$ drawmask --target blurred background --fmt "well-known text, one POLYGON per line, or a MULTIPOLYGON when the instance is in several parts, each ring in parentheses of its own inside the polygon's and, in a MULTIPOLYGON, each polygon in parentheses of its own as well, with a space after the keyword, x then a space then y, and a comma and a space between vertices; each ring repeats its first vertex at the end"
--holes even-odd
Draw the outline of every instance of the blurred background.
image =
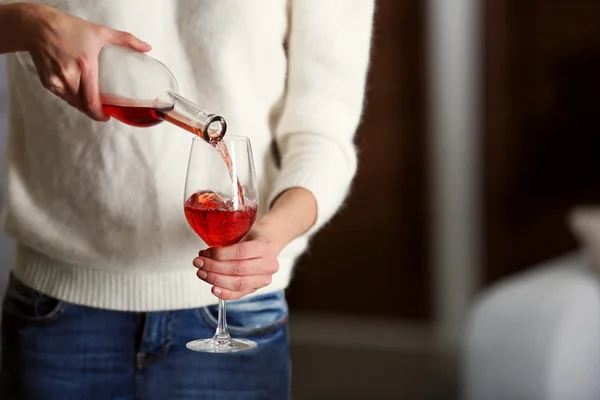
MULTIPOLYGON (((575 205, 600 203, 600 112, 597 107, 600 90, 600 2, 588 0, 377 0, 377 12, 364 121, 356 137, 361 159, 352 194, 342 212, 314 240, 310 250, 298 264, 295 278, 288 292, 294 371, 294 390, 296 399, 526 399, 587 400, 599 386, 581 381, 557 389, 556 371, 566 368, 590 377, 600 372, 600 345, 581 349, 563 365, 558 357, 536 358, 558 351, 553 329, 565 331, 567 322, 575 332, 600 333, 600 325, 573 325, 562 318, 580 291, 576 285, 561 304, 551 302, 565 292, 565 274, 555 279, 550 289, 541 283, 550 271, 566 267, 583 271, 588 264, 578 258, 578 244, 566 222, 566 215, 575 205), (536 314, 552 319, 550 325, 535 322, 536 314), (545 295, 547 308, 532 308, 545 295), (540 361, 527 371, 524 359, 540 361), (540 338, 546 338, 549 347, 540 347, 540 338), (502 395, 502 388, 513 388, 514 392, 502 395), (552 310, 561 310, 561 317, 554 318, 552 310), (547 366, 556 375, 544 376, 547 366), (518 292, 524 282, 534 283, 518 292), (576 391, 590 385, 584 395, 576 391)), ((0 57, 0 144, 6 139, 6 100, 4 59, 0 57)), ((593 273, 580 278, 591 295, 583 299, 590 313, 600 309, 600 297, 593 273)), ((0 237, 0 284, 5 284, 11 254, 8 238, 0 237)), ((565 343, 582 342, 576 334, 565 343)), ((583 313, 582 320, 590 323, 590 314, 583 313)))

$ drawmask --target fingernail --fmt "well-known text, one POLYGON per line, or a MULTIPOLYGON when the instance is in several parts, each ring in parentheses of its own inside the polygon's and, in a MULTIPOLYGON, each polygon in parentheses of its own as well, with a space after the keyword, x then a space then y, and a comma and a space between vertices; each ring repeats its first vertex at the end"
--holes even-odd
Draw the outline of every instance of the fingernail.
POLYGON ((201 269, 198 273, 199 278, 202 279, 206 279, 208 274, 204 271, 202 270, 201 269))
POLYGON ((223 292, 222 291, 220 288, 216 287, 213 288, 213 292, 215 295, 219 295, 223 292))
POLYGON ((205 264, 203 260, 199 258, 195 258, 193 261, 193 265, 198 268, 203 268, 204 264, 205 264))

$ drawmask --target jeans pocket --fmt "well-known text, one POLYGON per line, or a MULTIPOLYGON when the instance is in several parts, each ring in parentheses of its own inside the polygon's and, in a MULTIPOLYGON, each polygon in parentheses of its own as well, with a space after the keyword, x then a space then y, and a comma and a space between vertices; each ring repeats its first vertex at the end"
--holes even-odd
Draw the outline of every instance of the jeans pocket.
MULTIPOLYGON (((227 323, 230 334, 234 337, 251 337, 264 336, 276 332, 287 324, 288 314, 288 307, 283 291, 279 291, 244 299, 226 302, 226 313, 227 323)), ((200 317, 215 330, 217 326, 218 310, 218 305, 199 308, 200 317)))
POLYGON ((65 307, 65 303, 53 297, 44 294, 26 285, 21 282, 11 274, 8 287, 5 294, 2 304, 3 314, 32 322, 46 322, 55 320, 61 315, 65 307))

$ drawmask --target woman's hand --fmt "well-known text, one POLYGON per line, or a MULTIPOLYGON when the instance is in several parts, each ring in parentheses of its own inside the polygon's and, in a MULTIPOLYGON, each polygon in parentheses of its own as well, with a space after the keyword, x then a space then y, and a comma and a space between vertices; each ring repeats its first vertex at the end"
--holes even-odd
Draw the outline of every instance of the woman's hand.
POLYGON ((237 244, 220 248, 213 248, 199 252, 199 256, 193 260, 194 266, 198 268, 197 275, 200 279, 213 285, 212 293, 224 300, 235 300, 252 293, 261 288, 269 285, 272 281, 272 276, 279 270, 278 255, 290 242, 304 233, 313 225, 317 215, 317 205, 314 196, 306 189, 295 187, 283 192, 277 197, 269 211, 259 219, 247 235, 237 244))
POLYGON ((275 244, 257 224, 239 243, 230 246, 218 248, 211 248, 200 252, 198 257, 193 260, 193 265, 198 268, 197 275, 200 279, 212 285, 212 294, 224 300, 235 300, 252 293, 261 288, 269 285, 272 281, 272 277, 279 269, 277 258, 278 252, 275 244))
POLYGON ((93 119, 101 121, 109 120, 102 109, 98 85, 98 56, 103 46, 109 44, 124 46, 142 52, 148 52, 152 47, 129 33, 111 29, 59 11, 50 7, 37 4, 29 4, 23 9, 22 24, 25 36, 25 47, 31 55, 41 81, 44 87, 93 119))

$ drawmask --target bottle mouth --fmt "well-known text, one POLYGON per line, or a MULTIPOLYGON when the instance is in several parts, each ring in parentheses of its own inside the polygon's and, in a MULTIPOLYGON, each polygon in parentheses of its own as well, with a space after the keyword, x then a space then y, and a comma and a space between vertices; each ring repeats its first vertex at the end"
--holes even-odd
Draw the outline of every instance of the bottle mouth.
POLYGON ((208 116, 208 121, 203 132, 204 140, 208 142, 215 142, 223 138, 225 134, 227 129, 227 125, 225 119, 220 116, 212 114, 208 116))

